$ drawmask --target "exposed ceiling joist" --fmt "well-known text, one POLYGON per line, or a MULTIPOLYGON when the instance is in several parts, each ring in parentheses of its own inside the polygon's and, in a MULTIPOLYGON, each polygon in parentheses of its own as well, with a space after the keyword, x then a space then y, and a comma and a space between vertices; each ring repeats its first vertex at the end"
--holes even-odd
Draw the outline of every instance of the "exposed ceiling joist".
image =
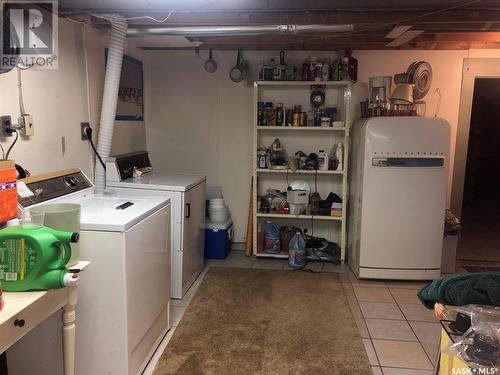
MULTIPOLYGON (((354 24, 354 31, 330 35, 319 31, 306 35, 270 35, 263 38, 253 35, 230 37, 222 35, 211 37, 188 37, 203 49, 248 49, 273 50, 277 49, 312 50, 334 50, 349 47, 356 49, 407 49, 498 48, 500 28, 500 1, 484 0, 473 2, 466 0, 407 0, 403 1, 385 0, 338 0, 334 2, 326 0, 257 0, 250 2, 236 2, 230 1, 208 2, 206 7, 195 8, 192 3, 179 0, 178 10, 171 12, 173 0, 127 0, 126 4, 134 9, 122 9, 124 1, 114 0, 104 4, 101 0, 60 0, 60 10, 65 14, 80 18, 77 14, 82 14, 85 20, 101 28, 110 27, 106 20, 88 15, 93 10, 105 11, 106 4, 118 4, 118 9, 108 9, 133 18, 128 20, 131 29, 158 27, 223 26, 294 25, 316 24, 321 25, 354 24), (158 19, 169 18, 165 23, 159 23, 150 18, 136 18, 147 15, 158 19), (385 36, 393 30, 390 36, 394 40, 390 42, 385 36)), ((145 42, 146 38, 141 42, 138 37, 133 39, 137 46, 147 47, 152 45, 145 42)), ((178 45, 169 45, 174 48, 185 48, 184 44, 178 45)), ((153 45, 163 47, 158 40, 153 45)), ((194 44, 185 43, 191 49, 194 44)))

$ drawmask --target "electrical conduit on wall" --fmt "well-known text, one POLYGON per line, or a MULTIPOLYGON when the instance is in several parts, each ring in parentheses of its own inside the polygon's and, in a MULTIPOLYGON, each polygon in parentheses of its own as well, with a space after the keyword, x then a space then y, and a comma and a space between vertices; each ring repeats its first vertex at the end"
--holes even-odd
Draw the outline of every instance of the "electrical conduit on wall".
MULTIPOLYGON (((111 27, 110 46, 108 52, 102 103, 97 148, 98 153, 104 161, 109 157, 111 149, 117 103, 123 55, 126 40, 127 28, 127 22, 123 17, 117 16, 109 19, 111 23, 111 27)), ((98 194, 103 193, 105 186, 105 171, 98 159, 96 159, 95 176, 95 190, 98 194)))

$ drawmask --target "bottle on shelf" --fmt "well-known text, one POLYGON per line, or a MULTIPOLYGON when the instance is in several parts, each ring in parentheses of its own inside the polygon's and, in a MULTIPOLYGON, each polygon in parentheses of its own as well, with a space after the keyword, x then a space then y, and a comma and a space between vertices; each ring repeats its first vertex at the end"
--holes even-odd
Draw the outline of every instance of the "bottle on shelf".
POLYGON ((266 102, 265 107, 266 105, 266 124, 264 125, 272 126, 276 126, 276 112, 273 106, 273 103, 271 102, 266 102))
POLYGON ((263 124, 264 118, 263 120, 265 111, 264 102, 259 101, 257 104, 257 125, 260 126, 265 125, 263 124))
POLYGON ((319 164, 319 170, 328 170, 329 166, 329 157, 327 153, 323 150, 319 150, 318 158, 319 164))
POLYGON ((337 170, 342 171, 343 169, 343 165, 344 151, 343 144, 340 142, 337 144, 335 156, 338 162, 337 166, 337 170))
POLYGON ((354 83, 357 81, 358 67, 358 60, 352 56, 352 50, 350 49, 345 49, 345 56, 347 68, 348 75, 350 80, 354 83))
POLYGON ((306 263, 306 248, 304 239, 300 231, 297 231, 290 241, 289 245, 289 249, 288 260, 290 266, 294 268, 301 268, 305 267, 306 263))
POLYGON ((338 81, 342 81, 344 78, 344 67, 342 61, 342 59, 339 59, 337 62, 337 73, 336 80, 338 81))
POLYGON ((322 66, 321 81, 327 81, 329 80, 330 72, 330 66, 329 64, 325 62, 322 66))
POLYGON ((271 221, 267 221, 265 231, 265 237, 264 252, 272 254, 276 254, 280 252, 280 234, 278 229, 271 221))
POLYGON ((284 110, 283 103, 277 103, 276 106, 276 126, 283 126, 284 124, 285 118, 285 114, 284 110))
POLYGON ((268 167, 267 162, 267 152, 265 147, 261 146, 260 146, 257 151, 257 168, 261 169, 265 169, 268 167))

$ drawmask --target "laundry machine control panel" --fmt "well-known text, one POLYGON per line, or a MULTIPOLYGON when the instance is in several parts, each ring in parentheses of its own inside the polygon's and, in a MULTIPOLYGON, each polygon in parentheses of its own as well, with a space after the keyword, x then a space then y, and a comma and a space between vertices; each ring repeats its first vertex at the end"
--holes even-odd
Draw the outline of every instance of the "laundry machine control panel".
POLYGON ((122 181, 133 177, 134 169, 139 169, 151 167, 151 164, 147 150, 134 152, 125 154, 117 155, 108 158, 106 162, 107 175, 107 179, 113 181, 122 181))
POLYGON ((93 186, 89 179, 78 169, 70 169, 33 177, 29 177, 18 181, 18 205, 21 210, 30 206, 44 202, 49 200, 67 195, 82 190, 92 188, 93 186))

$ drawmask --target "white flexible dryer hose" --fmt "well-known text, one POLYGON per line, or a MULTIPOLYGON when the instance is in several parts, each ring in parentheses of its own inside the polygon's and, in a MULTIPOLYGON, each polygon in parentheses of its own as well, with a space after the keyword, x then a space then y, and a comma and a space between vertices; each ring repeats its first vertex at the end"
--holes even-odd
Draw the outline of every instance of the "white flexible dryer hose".
MULTIPOLYGON (((123 55, 126 40, 127 28, 127 21, 122 17, 117 16, 110 18, 111 25, 110 46, 108 52, 104 86, 97 146, 97 151, 104 161, 109 157, 111 150, 119 87, 123 55)), ((98 195, 104 192, 106 178, 105 171, 98 159, 96 159, 95 172, 95 190, 98 195)))

